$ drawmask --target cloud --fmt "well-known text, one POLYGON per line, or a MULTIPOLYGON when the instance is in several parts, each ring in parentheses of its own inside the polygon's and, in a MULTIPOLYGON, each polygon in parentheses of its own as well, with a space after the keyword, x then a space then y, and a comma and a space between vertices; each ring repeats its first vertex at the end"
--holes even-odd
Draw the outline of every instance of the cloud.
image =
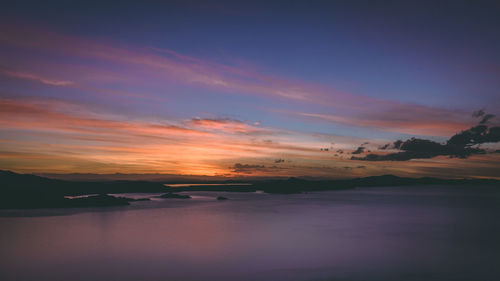
MULTIPOLYGON (((415 104, 404 103, 370 97, 362 94, 341 91, 335 88, 288 77, 266 74, 265 72, 242 66, 237 66, 201 59, 178 53, 172 50, 121 44, 111 42, 92 40, 87 38, 64 34, 41 28, 4 20, 0 22, 0 43, 22 50, 33 50, 67 56, 74 59, 76 65, 80 61, 95 61, 96 65, 83 64, 79 67, 71 66, 64 69, 79 69, 68 74, 76 77, 95 76, 100 82, 110 76, 114 83, 117 76, 125 83, 162 83, 166 80, 197 85, 202 87, 235 94, 243 94, 285 99, 313 104, 328 105, 336 114, 296 113, 304 117, 316 118, 351 126, 367 127, 414 134, 440 135, 453 133, 464 127, 464 122, 456 121, 457 111, 415 104), (102 65, 113 66, 108 69, 115 69, 106 75, 95 75, 104 71, 102 65), (350 112, 348 117, 344 112, 350 112), (137 73, 144 74, 139 77, 137 73)), ((30 78, 57 86, 68 85, 71 81, 48 79, 35 75, 30 78)), ((45 69, 50 70, 54 64, 46 61, 45 69)), ((33 62, 27 60, 25 65, 29 67, 33 62)))
POLYGON ((480 124, 485 124, 489 122, 489 120, 493 119, 496 116, 493 114, 486 114, 486 116, 485 114, 480 122, 480 124))
POLYGON ((358 166, 354 166, 356 167, 349 166, 345 166, 342 168, 346 170, 361 169, 366 169, 366 166, 362 165, 358 166))
MULTIPOLYGON (((24 167, 45 167, 67 172, 85 162, 97 163, 85 167, 86 171, 95 171, 98 163, 105 164, 107 172, 126 171, 154 171, 184 174, 203 174, 208 175, 229 173, 228 163, 234 163, 236 159, 276 158, 284 154, 296 159, 314 159, 320 154, 311 142, 299 142, 288 134, 282 134, 279 130, 267 128, 270 135, 253 135, 241 134, 241 129, 213 129, 214 126, 248 125, 236 120, 204 120, 197 123, 162 120, 135 119, 121 115, 101 115, 93 104, 76 104, 68 101, 53 99, 35 99, 31 98, 15 99, 0 98, 0 133, 5 140, 2 144, 2 149, 22 153, 35 153, 41 151, 50 156, 50 163, 39 160, 23 163, 24 167), (72 155, 71 160, 66 159, 68 155, 72 155)), ((283 171, 283 169, 273 166, 258 167, 241 165, 231 168, 236 171, 266 174, 283 171)), ((4 157, 0 164, 5 167, 19 167, 24 160, 4 157)))
POLYGON ((480 110, 475 111, 472 113, 472 117, 478 118, 484 116, 485 114, 485 113, 484 109, 480 109, 480 110))
POLYGON ((191 119, 188 123, 193 126, 202 129, 210 131, 219 131, 229 133, 254 134, 263 133, 268 131, 262 128, 256 127, 235 119, 225 118, 214 119, 212 118, 203 118, 205 119, 198 118, 194 118, 196 119, 191 119))
POLYGON ((48 85, 55 86, 69 86, 74 84, 74 82, 70 81, 53 79, 49 79, 41 76, 37 74, 12 70, 0 69, 0 73, 10 77, 35 81, 48 85))
POLYGON ((285 168, 283 168, 275 166, 255 165, 251 164, 246 164, 236 163, 232 168, 234 173, 252 174, 256 172, 271 172, 283 169, 285 168))
POLYGON ((495 117, 495 115, 493 114, 486 114, 484 110, 485 109, 480 109, 480 110, 473 112, 472 117, 478 118, 482 118, 481 119, 479 123, 480 124, 485 124, 489 122, 489 121, 495 117))
POLYGON ((392 145, 389 143, 384 145, 378 148, 381 150, 386 150, 387 149, 392 145))
POLYGON ((75 58, 89 58, 103 62, 114 63, 118 65, 127 65, 139 71, 163 80, 167 77, 179 81, 196 84, 225 91, 237 93, 255 94, 263 96, 272 96, 282 98, 313 102, 320 102, 321 98, 327 97, 337 92, 331 89, 326 92, 316 85, 301 81, 270 75, 264 75, 259 72, 248 69, 196 58, 181 54, 171 50, 147 47, 140 48, 133 46, 96 41, 85 38, 64 34, 23 24, 0 21, 0 42, 6 45, 66 55, 75 58))
POLYGON ((356 150, 351 153, 354 154, 362 154, 364 152, 365 148, 366 147, 360 146, 356 149, 356 150))
POLYGON ((34 130, 43 130, 48 131, 53 130, 63 132, 78 132, 107 135, 114 134, 122 134, 126 136, 152 136, 150 137, 185 136, 189 135, 196 136, 208 136, 208 133, 194 129, 182 127, 172 124, 165 124, 149 122, 140 122, 113 120, 95 116, 89 117, 92 113, 78 107, 73 104, 60 101, 38 103, 34 101, 22 101, 0 98, 0 128, 10 128, 34 130), (81 116, 72 112, 79 111, 83 111, 81 116))
POLYGON ((386 155, 376 154, 370 154, 363 157, 357 157, 353 156, 351 160, 382 161, 405 161, 413 159, 421 159, 432 158, 438 156, 447 156, 461 158, 466 158, 475 154, 485 154, 487 151, 479 147, 479 144, 500 142, 500 127, 489 127, 483 123, 485 116, 491 116, 491 114, 486 114, 480 111, 474 113, 475 117, 483 117, 479 125, 477 125, 454 135, 444 144, 429 140, 417 138, 412 138, 406 141, 398 140, 391 144, 384 145, 381 149, 386 149, 390 147, 401 150, 401 152, 385 154, 386 155))
POLYGON ((470 120, 464 119, 465 113, 459 110, 447 110, 419 105, 410 105, 400 104, 388 106, 379 104, 379 107, 363 108, 359 108, 347 113, 329 113, 331 114, 299 112, 276 110, 285 114, 289 114, 310 120, 320 120, 350 126, 378 129, 384 131, 411 134, 422 135, 445 136, 454 133, 471 124, 470 120))
MULTIPOLYGON (((96 40, 27 27, 20 27, 0 20, 0 44, 11 51, 0 54, 1 64, 14 69, 23 68, 9 76, 53 86, 51 96, 62 95, 66 98, 90 100, 87 95, 99 96, 98 104, 110 95, 121 97, 112 106, 123 107, 123 96, 168 99, 183 99, 177 91, 164 90, 173 82, 202 88, 199 93, 207 92, 255 95, 272 105, 279 97, 279 105, 285 108, 296 103, 315 103, 332 110, 320 115, 302 116, 353 126, 382 129, 388 131, 449 136, 470 125, 461 118, 461 111, 382 100, 352 93, 341 92, 334 88, 289 77, 271 75, 269 71, 238 65, 230 65, 192 57, 172 51, 96 40), (71 96, 64 86, 72 87, 76 94, 71 96), (2 60, 11 54, 16 55, 9 60, 2 60)), ((67 154, 76 151, 81 159, 95 160, 110 167, 115 166, 140 167, 147 171, 167 171, 182 173, 188 170, 200 173, 228 172, 228 167, 236 162, 249 163, 257 158, 272 162, 264 170, 274 171, 272 160, 284 155, 298 165, 296 172, 314 174, 330 163, 334 153, 332 148, 327 148, 331 153, 321 153, 318 148, 322 145, 317 136, 275 128, 256 128, 261 124, 225 118, 209 118, 184 121, 150 119, 146 116, 135 116, 131 110, 126 116, 94 114, 93 109, 88 112, 73 111, 68 105, 49 106, 45 104, 0 102, 0 128, 3 138, 9 138, 12 151, 48 151, 47 145, 67 154), (313 163, 305 170, 303 162, 313 163)), ((352 144, 361 144, 361 140, 345 140, 338 153, 352 151, 352 144)), ((62 170, 68 171, 65 160, 55 161, 48 165, 38 163, 39 167, 60 166, 62 170)), ((176 102, 156 104, 163 109, 176 102)), ((492 117, 484 118, 484 111, 480 118, 487 124, 492 117)), ((400 144, 390 143, 396 150, 402 145, 400 144)), ((250 170, 250 166, 240 168, 250 170)))

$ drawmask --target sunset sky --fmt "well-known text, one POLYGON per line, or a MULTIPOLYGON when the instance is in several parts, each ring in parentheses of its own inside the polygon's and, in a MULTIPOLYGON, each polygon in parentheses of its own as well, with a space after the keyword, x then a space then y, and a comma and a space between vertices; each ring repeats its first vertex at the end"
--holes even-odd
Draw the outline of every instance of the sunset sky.
POLYGON ((461 2, 411 1, 288 1, 279 2, 193 1, 141 4, 94 2, 8 1, 0 5, 0 169, 27 173, 151 173, 237 177, 276 177, 303 176, 337 178, 390 174, 415 177, 430 176, 451 178, 474 177, 500 178, 500 158, 498 137, 500 117, 500 5, 494 1, 461 2), (397 140, 405 141, 413 137, 444 145, 422 156, 414 151, 404 159, 383 156, 406 152, 393 143, 397 140), (451 149, 446 145, 450 137, 479 124, 486 127, 479 143, 451 149), (466 148, 467 156, 459 155, 466 148))

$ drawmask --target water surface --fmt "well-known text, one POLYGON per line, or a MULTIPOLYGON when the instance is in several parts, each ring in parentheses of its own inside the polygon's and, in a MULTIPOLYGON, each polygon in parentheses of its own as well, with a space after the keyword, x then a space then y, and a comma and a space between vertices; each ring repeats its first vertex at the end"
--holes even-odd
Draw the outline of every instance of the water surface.
MULTIPOLYGON (((0 211, 0 280, 269 280, 500 280, 500 193, 485 189, 462 189, 438 187, 391 187, 286 195, 254 193, 190 192, 194 199, 155 199, 149 202, 133 202, 131 206, 107 208, 15 211, 0 211), (227 201, 214 200, 219 195, 229 197, 227 201)), ((147 194, 135 194, 136 198, 151 196, 147 194)))

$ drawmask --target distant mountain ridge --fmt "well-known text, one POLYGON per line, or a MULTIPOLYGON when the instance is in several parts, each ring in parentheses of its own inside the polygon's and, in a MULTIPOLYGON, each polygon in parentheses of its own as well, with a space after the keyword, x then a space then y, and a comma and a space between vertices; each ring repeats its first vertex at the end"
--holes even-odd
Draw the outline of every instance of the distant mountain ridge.
POLYGON ((91 181, 95 182, 108 181, 144 181, 168 183, 177 183, 208 182, 223 182, 227 181, 227 177, 217 176, 184 175, 170 174, 151 173, 143 174, 127 174, 121 173, 105 174, 83 173, 71 173, 67 174, 47 173, 36 173, 35 175, 48 178, 70 181, 91 181))

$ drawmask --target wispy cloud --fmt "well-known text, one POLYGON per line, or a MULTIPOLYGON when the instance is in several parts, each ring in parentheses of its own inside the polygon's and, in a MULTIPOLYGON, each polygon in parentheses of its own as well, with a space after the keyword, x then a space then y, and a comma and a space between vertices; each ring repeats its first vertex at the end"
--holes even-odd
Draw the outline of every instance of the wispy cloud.
POLYGON ((275 111, 285 114, 312 120, 318 120, 351 126, 369 128, 401 133, 417 135, 422 135, 445 136, 458 132, 472 123, 472 120, 467 120, 464 116, 465 114, 461 110, 440 112, 439 109, 420 109, 416 108, 411 111, 402 112, 398 114, 391 115, 386 112, 375 112, 357 116, 352 114, 346 115, 313 113, 276 110, 275 111))
POLYGON ((4 128, 9 128, 18 129, 23 128, 31 130, 56 130, 68 132, 80 132, 110 134, 122 134, 125 136, 135 135, 139 136, 144 135, 159 138, 167 136, 180 134, 187 135, 203 136, 209 134, 206 132, 186 128, 171 124, 164 124, 113 120, 101 119, 75 115, 68 112, 75 105, 59 101, 55 102, 44 102, 42 106, 35 102, 25 101, 18 101, 10 99, 0 99, 0 117, 1 115, 0 125, 4 128))
MULTIPOLYGON (((29 155, 43 151, 44 159, 67 159, 70 155, 73 162, 78 163, 92 161, 99 163, 106 163, 115 168, 122 167, 126 164, 146 170, 168 172, 183 174, 222 174, 231 172, 224 160, 230 161, 236 156, 242 159, 274 158, 285 153, 293 156, 305 158, 319 156, 319 150, 310 147, 309 143, 305 144, 289 139, 279 142, 275 136, 277 130, 255 127, 234 119, 193 119, 187 122, 164 121, 160 122, 131 120, 127 118, 111 117, 88 111, 84 107, 63 101, 49 101, 0 99, 0 131, 7 136, 12 131, 16 131, 12 142, 6 142, 9 151, 29 155)), ((13 157, 4 154, 1 161, 11 161, 13 157)), ((279 136, 283 139, 287 136, 279 136)))
POLYGON ((15 78, 28 80, 35 81, 48 85, 55 86, 69 86, 74 84, 75 83, 71 81, 63 80, 51 79, 43 77, 37 74, 19 71, 3 69, 0 69, 0 74, 15 78))
MULTIPOLYGON (((353 127, 419 135, 448 136, 467 128, 471 123, 464 109, 443 108, 377 98, 291 77, 270 74, 255 67, 228 64, 199 58, 171 50, 130 44, 125 44, 60 33, 31 26, 0 21, 0 43, 10 52, 1 53, 2 65, 1 74, 12 78, 12 83, 33 81, 50 87, 50 96, 66 95, 70 91, 79 93, 67 98, 74 98, 74 102, 9 98, 0 99, 0 130, 2 134, 2 151, 0 161, 1 167, 46 167, 60 171, 141 172, 161 172, 187 174, 231 175, 235 174, 270 175, 277 173, 284 175, 345 176, 346 166, 354 175, 377 174, 395 171, 402 175, 410 175, 422 167, 419 161, 406 161, 399 164, 363 162, 364 168, 357 168, 349 158, 359 145, 366 140, 330 135, 326 133, 310 134, 269 127, 259 121, 218 117, 231 115, 191 112, 177 118, 161 119, 158 112, 151 113, 156 118, 138 117, 131 111, 124 116, 95 113, 90 106, 78 106, 81 99, 99 104, 112 95, 117 107, 142 98, 159 107, 164 105, 156 102, 171 99, 173 103, 184 98, 178 91, 169 91, 172 85, 195 89, 202 94, 215 91, 217 95, 237 95, 254 96, 279 106, 271 111, 313 122, 330 122, 353 127), (11 53, 27 55, 10 58, 11 53), (191 118, 194 116, 209 116, 213 118, 191 118)), ((449 159, 437 158, 425 163, 429 166, 451 166, 449 159)), ((383 144, 370 139, 370 146, 361 145, 368 150, 383 144)), ((483 114, 484 123, 492 118, 483 114)), ((359 154, 366 155, 365 149, 358 149, 359 154)), ((495 166, 492 160, 484 165, 495 166)), ((166 103, 162 110, 171 104, 166 103)))
MULTIPOLYGON (((373 126, 377 128, 388 128, 392 126, 401 129, 409 126, 411 130, 434 132, 440 132, 436 128, 441 120, 439 118, 447 115, 450 121, 459 114, 454 110, 425 106, 375 98, 357 93, 347 92, 334 88, 293 78, 271 75, 265 72, 201 59, 166 49, 133 46, 95 40, 63 34, 20 24, 15 25, 9 24, 10 28, 4 28, 0 34, 0 41, 8 45, 31 49, 73 57, 85 58, 114 64, 116 69, 134 69, 133 73, 122 72, 124 83, 131 83, 135 81, 139 84, 145 83, 142 79, 155 79, 150 83, 167 80, 191 84, 233 94, 255 95, 264 97, 282 99, 298 102, 302 102, 329 107, 338 114, 319 114, 315 117, 349 125, 373 126), (419 120, 422 116, 426 116, 425 122, 419 120), (141 73, 143 78, 138 78, 136 73, 141 73), (349 118, 344 118, 344 113, 349 113, 349 118), (18 36, 21 32, 24 36, 18 36)), ((42 79, 55 85, 67 85, 68 81, 42 79)), ((447 120, 446 124, 455 130, 459 125, 447 120)), ((99 80, 111 76, 114 82, 116 76, 100 75, 99 80)), ((102 72, 100 68, 95 68, 96 73, 102 72)), ((2 22, 0 25, 5 27, 8 23, 2 22)), ((29 76, 34 80, 38 76, 29 76)))
POLYGON ((216 119, 212 118, 194 118, 189 121, 188 124, 194 127, 210 131, 218 131, 230 133, 246 134, 250 135, 263 134, 271 134, 270 131, 235 119, 225 118, 220 118, 216 119))

